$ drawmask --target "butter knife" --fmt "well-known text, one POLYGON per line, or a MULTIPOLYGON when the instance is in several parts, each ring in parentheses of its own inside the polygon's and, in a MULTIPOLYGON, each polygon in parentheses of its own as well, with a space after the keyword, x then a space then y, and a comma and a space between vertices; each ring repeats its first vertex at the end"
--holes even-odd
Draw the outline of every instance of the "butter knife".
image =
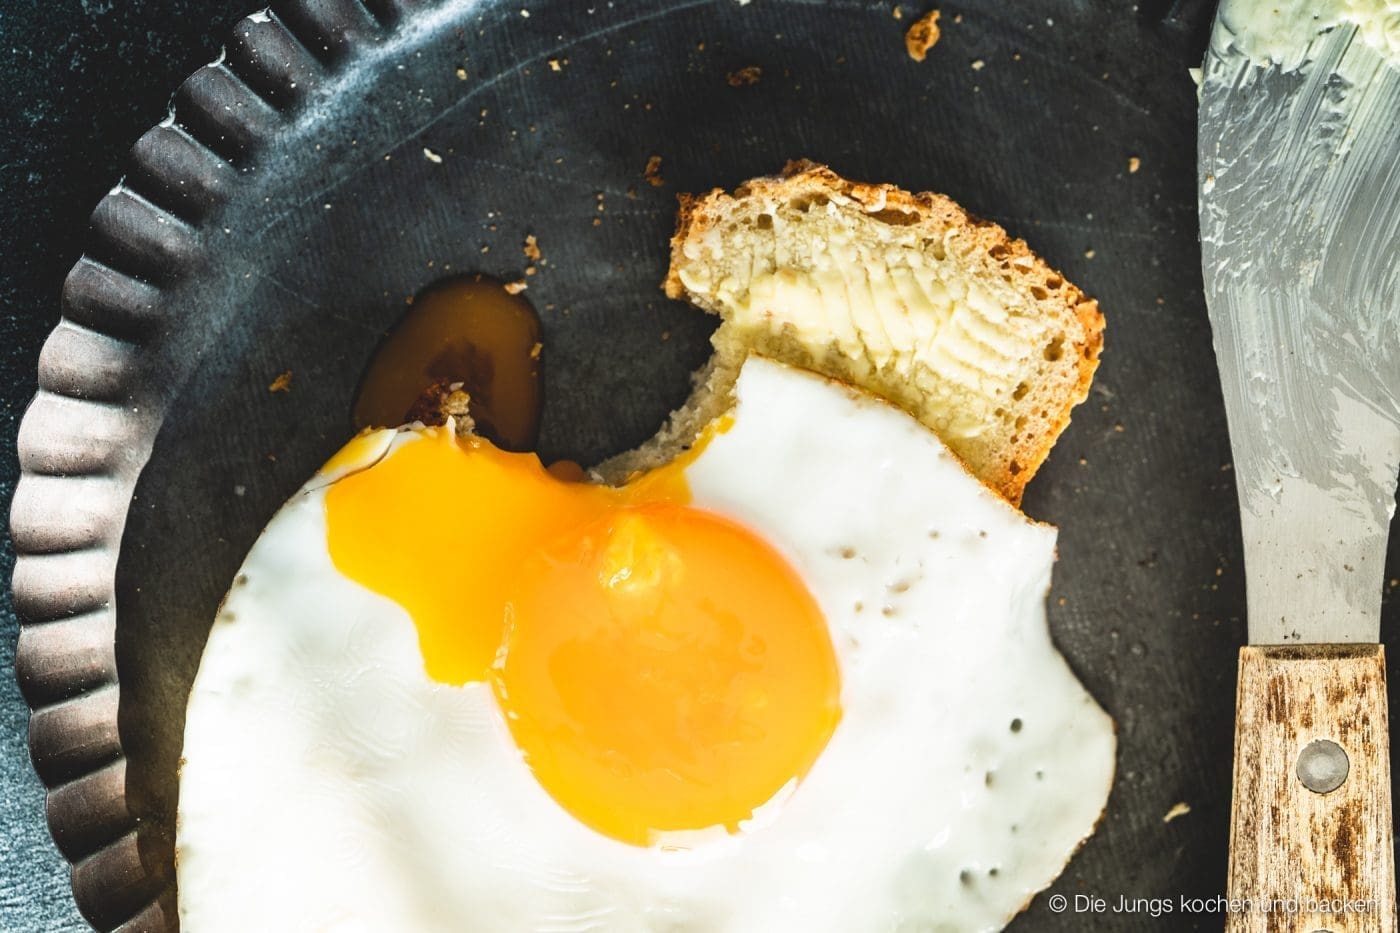
POLYGON ((1226 931, 1389 933, 1397 929, 1384 648, 1379 643, 1384 561, 1400 463, 1400 41, 1387 50, 1384 24, 1302 12, 1305 4, 1225 1, 1216 17, 1202 78, 1198 131, 1199 200, 1205 289, 1230 432, 1244 543, 1248 641, 1239 658, 1233 798, 1226 931))

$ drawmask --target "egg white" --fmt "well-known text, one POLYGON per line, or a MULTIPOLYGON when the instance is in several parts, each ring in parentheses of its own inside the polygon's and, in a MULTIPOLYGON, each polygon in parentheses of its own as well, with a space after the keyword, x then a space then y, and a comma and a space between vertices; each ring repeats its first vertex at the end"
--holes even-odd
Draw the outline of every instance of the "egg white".
MULTIPOLYGON (((802 575, 827 617, 841 670, 843 718, 808 776, 760 810, 745 832, 681 834, 652 849, 631 846, 597 834, 561 809, 530 775, 486 685, 446 686, 427 678, 413 621, 401 607, 338 574, 327 553, 323 490, 334 477, 314 479, 282 509, 250 552, 211 632, 188 708, 177 834, 180 919, 186 933, 232 930, 713 931, 981 931, 998 929, 1059 872, 1102 812, 1112 779, 1115 742, 1112 722, 1080 685, 1050 641, 1042 607, 1054 558, 1055 529, 1031 522, 973 478, 934 436, 907 415, 873 398, 777 363, 753 358, 737 380, 735 421, 685 470, 695 504, 750 525, 781 551, 802 575)), ((385 432, 369 460, 420 435, 385 432)))

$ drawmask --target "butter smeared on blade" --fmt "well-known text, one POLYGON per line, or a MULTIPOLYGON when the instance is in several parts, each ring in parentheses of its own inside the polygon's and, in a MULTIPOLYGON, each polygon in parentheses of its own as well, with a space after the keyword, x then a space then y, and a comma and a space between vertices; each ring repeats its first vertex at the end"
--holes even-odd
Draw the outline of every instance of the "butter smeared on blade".
POLYGON ((1222 9, 1206 62, 1200 117, 1201 224, 1204 275, 1231 434, 1244 526, 1252 643, 1378 641, 1383 565, 1400 455, 1400 71, 1349 21, 1316 35, 1308 28, 1291 36, 1303 46, 1278 47, 1279 35, 1256 31, 1262 7, 1232 1, 1222 9), (1283 65, 1250 57, 1261 49, 1283 65))

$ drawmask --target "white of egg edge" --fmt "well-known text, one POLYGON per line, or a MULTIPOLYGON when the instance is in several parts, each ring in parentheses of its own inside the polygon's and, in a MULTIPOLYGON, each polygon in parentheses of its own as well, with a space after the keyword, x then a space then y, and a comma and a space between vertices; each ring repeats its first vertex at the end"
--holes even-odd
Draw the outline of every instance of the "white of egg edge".
MULTIPOLYGON (((211 632, 188 707, 177 828, 179 912, 186 933, 247 930, 696 931, 986 931, 999 929, 1059 872, 1099 818, 1112 782, 1115 742, 1112 722, 1081 686, 1050 641, 1043 608, 1054 557, 1055 529, 1032 522, 976 481, 937 439, 905 414, 873 398, 780 364, 754 357, 739 376, 735 420, 685 470, 695 504, 746 523, 782 551, 804 577, 829 621, 842 675, 843 720, 804 781, 755 816, 756 832, 711 835, 691 848, 641 849, 603 837, 574 820, 534 782, 512 741, 487 686, 446 687, 426 677, 413 622, 399 606, 339 575, 326 552, 323 498, 330 477, 313 478, 276 516, 251 550, 211 632)), ((386 432, 365 463, 418 435, 386 432)))

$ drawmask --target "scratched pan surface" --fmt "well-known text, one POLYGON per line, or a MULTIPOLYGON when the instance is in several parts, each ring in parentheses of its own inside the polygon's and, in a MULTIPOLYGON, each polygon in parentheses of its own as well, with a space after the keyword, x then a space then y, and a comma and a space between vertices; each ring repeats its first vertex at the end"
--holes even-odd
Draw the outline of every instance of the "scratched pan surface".
MULTIPOLYGON (((51 795, 50 824, 74 871, 76 901, 95 926, 174 930, 171 837, 184 704, 216 605, 253 538, 290 492, 349 434, 350 397, 369 354, 415 290, 448 271, 520 276, 524 235, 534 233, 545 256, 527 291, 545 321, 547 374, 542 453, 589 462, 642 441, 687 394, 689 372, 706 358, 707 317, 660 294, 676 192, 731 185, 804 155, 853 177, 942 191, 1021 236, 1104 305, 1108 343, 1095 389, 1026 496, 1025 511, 1062 527, 1049 622, 1072 666, 1119 723, 1119 777, 1103 823, 1050 893, 1172 898, 1219 893, 1224 881, 1235 649, 1243 637, 1243 597, 1228 445, 1200 288, 1194 189, 1194 89, 1185 70, 1200 59, 1208 8, 1033 0, 991 9, 982 3, 942 4, 943 38, 922 64, 905 56, 901 33, 923 8, 882 3, 703 0, 654 4, 297 0, 239 24, 222 62, 202 70, 176 95, 172 121, 141 139, 125 183, 98 207, 88 251, 65 285, 66 318, 44 352, 41 395, 20 436, 27 473, 15 499, 16 605, 29 620, 17 667, 36 714, 32 753, 51 795), (733 87, 726 76, 754 65, 759 79, 733 87), (650 157, 661 156, 660 185, 642 177, 650 157), (270 382, 290 370, 291 392, 269 393, 270 382)), ((1041 894, 1014 931, 1214 929, 1219 915, 1056 914, 1041 894)))

